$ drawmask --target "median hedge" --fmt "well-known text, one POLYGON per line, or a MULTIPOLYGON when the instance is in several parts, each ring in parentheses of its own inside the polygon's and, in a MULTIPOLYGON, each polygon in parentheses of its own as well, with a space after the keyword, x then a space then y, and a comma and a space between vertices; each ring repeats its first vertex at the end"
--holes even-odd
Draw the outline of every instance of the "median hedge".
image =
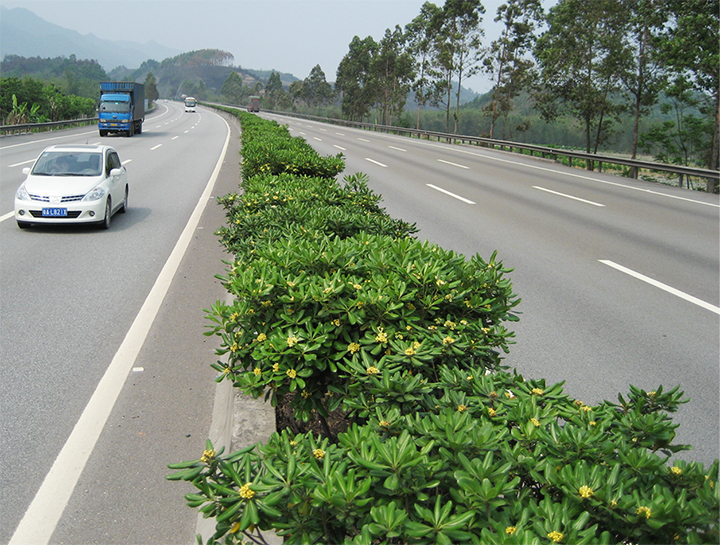
POLYGON ((229 455, 208 443, 200 459, 169 466, 177 471, 167 478, 192 482, 198 491, 185 495, 189 505, 216 519, 216 533, 208 543, 264 543, 263 532, 274 530, 288 543, 514 543, 718 543, 718 460, 709 467, 672 459, 672 454, 691 447, 673 444, 676 426, 668 416, 687 400, 678 389, 646 392, 631 386, 629 394, 593 407, 564 395, 561 385, 526 379, 501 364, 514 335, 505 326, 516 319, 517 297, 497 256, 468 258, 414 238, 416 226, 388 217, 361 174, 335 180, 343 167, 341 156, 322 158, 276 123, 236 110, 243 127, 242 193, 221 197, 229 221, 217 234, 234 257, 222 279, 233 298, 232 304, 216 303, 209 313, 210 332, 220 338, 218 380, 229 380, 244 393, 290 407, 295 419, 293 426, 273 434, 266 445, 256 444, 229 455), (327 423, 330 414, 343 419, 342 432, 327 423), (318 419, 325 425, 314 432, 305 423, 318 419))

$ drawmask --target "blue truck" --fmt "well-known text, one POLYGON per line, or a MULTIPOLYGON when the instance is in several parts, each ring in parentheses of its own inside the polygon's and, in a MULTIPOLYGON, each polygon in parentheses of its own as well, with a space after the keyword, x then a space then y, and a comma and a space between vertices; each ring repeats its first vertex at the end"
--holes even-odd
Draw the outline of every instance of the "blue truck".
POLYGON ((141 134, 145 113, 145 97, 143 84, 132 82, 101 82, 101 93, 98 111, 99 123, 98 127, 100 136, 105 136, 109 133, 123 133, 130 137, 134 134, 141 134))

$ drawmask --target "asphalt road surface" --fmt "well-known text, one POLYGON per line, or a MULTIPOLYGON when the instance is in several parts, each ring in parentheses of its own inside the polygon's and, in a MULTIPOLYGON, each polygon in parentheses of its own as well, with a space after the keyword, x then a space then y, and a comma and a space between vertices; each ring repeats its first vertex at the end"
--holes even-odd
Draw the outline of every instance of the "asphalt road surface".
POLYGON ((39 543, 193 543, 197 514, 185 505, 183 495, 193 487, 166 481, 167 464, 200 457, 208 434, 214 393, 214 340, 203 336, 207 323, 204 310, 226 294, 215 275, 223 272, 226 257, 213 232, 224 223, 224 216, 214 197, 236 190, 239 182, 238 123, 203 108, 185 115, 181 104, 160 102, 158 111, 146 119, 142 136, 100 138, 95 127, 0 139, 0 235, 2 311, 0 315, 1 412, 0 483, 6 498, 0 503, 0 543, 39 543), (129 172, 129 212, 115 216, 109 232, 86 226, 37 227, 20 231, 11 215, 13 194, 23 179, 22 171, 48 144, 88 142, 113 144, 129 172))
MULTIPOLYGON (((200 107, 197 114, 183 114, 180 104, 162 103, 137 137, 99 137, 94 127, 0 139, 0 460, 0 483, 6 499, 0 503, 0 542, 27 543, 190 543, 195 529, 195 513, 184 505, 185 484, 166 482, 167 464, 200 457, 209 426, 214 390, 212 363, 215 340, 202 335, 207 324, 203 310, 226 294, 214 275, 223 272, 226 257, 213 233, 225 220, 213 197, 236 190, 239 177, 237 122, 200 107), (47 144, 101 142, 114 144, 130 173, 129 212, 115 217, 110 231, 79 227, 18 229, 11 214, 13 194, 23 178, 21 173, 47 144)), ((679 385, 692 400, 677 413, 678 441, 694 447, 681 457, 707 462, 719 457, 719 197, 563 167, 554 163, 486 149, 428 142, 272 116, 325 154, 345 154, 348 173, 366 172, 391 216, 418 223, 419 236, 469 256, 476 253, 487 258, 496 249, 522 299, 516 341, 505 361, 527 377, 566 382, 565 392, 588 403, 614 398, 631 384, 648 390, 679 385)))
POLYGON ((565 381, 565 393, 592 405, 606 399, 617 402, 618 393, 627 394, 630 384, 651 391, 662 385, 666 390, 679 385, 690 399, 673 418, 680 427, 675 441, 694 447, 680 457, 709 463, 720 456, 719 366, 720 200, 718 196, 600 173, 568 168, 551 161, 471 146, 445 144, 335 126, 292 118, 261 114, 288 125, 293 135, 303 137, 323 155, 342 153, 346 158, 346 173, 363 172, 369 175, 370 187, 383 196, 385 209, 394 217, 418 224, 419 236, 468 256, 479 254, 487 260, 496 249, 521 300, 519 323, 509 325, 517 334, 505 363, 529 378, 545 378, 549 384, 565 381))

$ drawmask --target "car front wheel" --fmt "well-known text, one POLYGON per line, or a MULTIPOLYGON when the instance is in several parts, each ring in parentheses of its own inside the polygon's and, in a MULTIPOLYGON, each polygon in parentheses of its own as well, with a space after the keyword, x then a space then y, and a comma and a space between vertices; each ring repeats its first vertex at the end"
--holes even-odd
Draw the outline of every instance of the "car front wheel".
POLYGON ((112 205, 111 200, 109 197, 106 202, 105 209, 105 216, 103 220, 99 223, 100 228, 106 230, 110 228, 112 215, 112 205))
POLYGON ((128 204, 128 197, 129 189, 126 185, 123 202, 119 210, 120 213, 125 213, 127 212, 128 204))

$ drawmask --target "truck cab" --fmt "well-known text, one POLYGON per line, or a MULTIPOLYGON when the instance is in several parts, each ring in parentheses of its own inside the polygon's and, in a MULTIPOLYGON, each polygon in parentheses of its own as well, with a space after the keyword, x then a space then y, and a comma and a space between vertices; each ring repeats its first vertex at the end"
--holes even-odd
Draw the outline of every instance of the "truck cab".
POLYGON ((123 133, 129 136, 136 134, 141 134, 145 114, 144 95, 144 85, 133 82, 101 82, 101 94, 98 109, 98 116, 99 122, 98 127, 100 136, 105 136, 109 133, 123 133))

